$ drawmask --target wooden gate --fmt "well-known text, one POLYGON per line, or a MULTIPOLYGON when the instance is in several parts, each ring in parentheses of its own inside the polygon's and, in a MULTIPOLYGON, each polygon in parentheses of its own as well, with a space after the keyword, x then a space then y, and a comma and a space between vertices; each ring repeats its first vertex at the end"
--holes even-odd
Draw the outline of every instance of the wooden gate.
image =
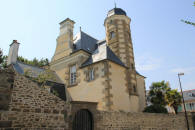
POLYGON ((93 118, 92 114, 87 110, 83 109, 81 110, 80 110, 75 114, 73 122, 73 130, 93 130, 93 118))

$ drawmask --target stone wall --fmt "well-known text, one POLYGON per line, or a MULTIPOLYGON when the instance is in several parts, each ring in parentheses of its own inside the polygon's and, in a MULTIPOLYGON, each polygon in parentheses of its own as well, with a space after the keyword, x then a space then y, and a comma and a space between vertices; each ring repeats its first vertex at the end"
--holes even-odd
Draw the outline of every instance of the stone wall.
POLYGON ((0 110, 8 110, 9 105, 11 98, 11 92, 13 85, 14 76, 14 72, 10 69, 2 70, 0 68, 0 110))
POLYGON ((0 111, 0 129, 6 128, 10 128, 14 129, 16 128, 37 129, 68 129, 68 121, 66 121, 69 113, 70 113, 70 105, 54 95, 43 89, 38 85, 27 78, 23 76, 16 73, 14 79, 15 80, 8 80, 11 74, 8 73, 4 71, 3 70, 0 74, 1 79, 0 83, 1 88, 3 86, 8 89, 12 83, 12 89, 9 89, 9 94, 10 99, 7 107, 2 111, 0 111))
MULTIPOLYGON (((115 112, 99 112, 97 115, 98 120, 97 127, 98 127, 97 130, 187 130, 185 118, 186 117, 182 114, 177 115, 169 114, 161 114, 141 113, 135 113, 115 112)), ((190 124, 190 130, 194 130, 191 116, 192 115, 188 115, 190 124)))

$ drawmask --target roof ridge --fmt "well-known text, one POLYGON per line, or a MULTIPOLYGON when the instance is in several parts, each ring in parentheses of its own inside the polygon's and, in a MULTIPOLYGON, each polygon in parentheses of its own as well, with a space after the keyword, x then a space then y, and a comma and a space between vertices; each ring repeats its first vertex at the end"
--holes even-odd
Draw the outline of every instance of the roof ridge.
MULTIPOLYGON (((98 41, 98 40, 87 33, 81 30, 80 33, 83 34, 82 33, 92 38, 97 41, 98 41)), ((82 40, 82 35, 81 37, 82 40)))
POLYGON ((18 61, 15 61, 23 64, 26 65, 37 68, 44 70, 46 69, 40 67, 29 64, 16 60, 18 61))

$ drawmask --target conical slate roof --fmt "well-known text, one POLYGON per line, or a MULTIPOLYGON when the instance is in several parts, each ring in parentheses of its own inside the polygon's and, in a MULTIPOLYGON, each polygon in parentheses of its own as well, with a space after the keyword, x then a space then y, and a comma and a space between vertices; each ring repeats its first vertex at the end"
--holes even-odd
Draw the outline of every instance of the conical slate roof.
POLYGON ((126 17, 126 13, 123 9, 119 8, 114 8, 108 12, 107 17, 109 17, 113 15, 125 15, 126 17))

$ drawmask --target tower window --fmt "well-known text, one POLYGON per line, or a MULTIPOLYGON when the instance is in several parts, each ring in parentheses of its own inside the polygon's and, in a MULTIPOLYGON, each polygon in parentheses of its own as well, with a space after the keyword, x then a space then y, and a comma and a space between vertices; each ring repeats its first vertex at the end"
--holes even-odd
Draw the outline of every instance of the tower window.
POLYGON ((70 67, 70 83, 71 85, 76 83, 76 65, 74 65, 70 67))
POLYGON ((89 74, 89 81, 94 80, 94 69, 90 69, 89 74))
POLYGON ((115 36, 115 32, 113 30, 111 33, 110 31, 109 38, 110 40, 114 38, 115 36))
POLYGON ((127 30, 126 32, 127 38, 130 39, 130 34, 127 30))
POLYGON ((131 64, 131 68, 134 69, 135 69, 134 64, 131 64))
POLYGON ((137 86, 133 85, 133 90, 135 94, 137 91, 136 87, 137 86))
POLYGON ((109 24, 113 24, 113 20, 110 20, 109 24))

